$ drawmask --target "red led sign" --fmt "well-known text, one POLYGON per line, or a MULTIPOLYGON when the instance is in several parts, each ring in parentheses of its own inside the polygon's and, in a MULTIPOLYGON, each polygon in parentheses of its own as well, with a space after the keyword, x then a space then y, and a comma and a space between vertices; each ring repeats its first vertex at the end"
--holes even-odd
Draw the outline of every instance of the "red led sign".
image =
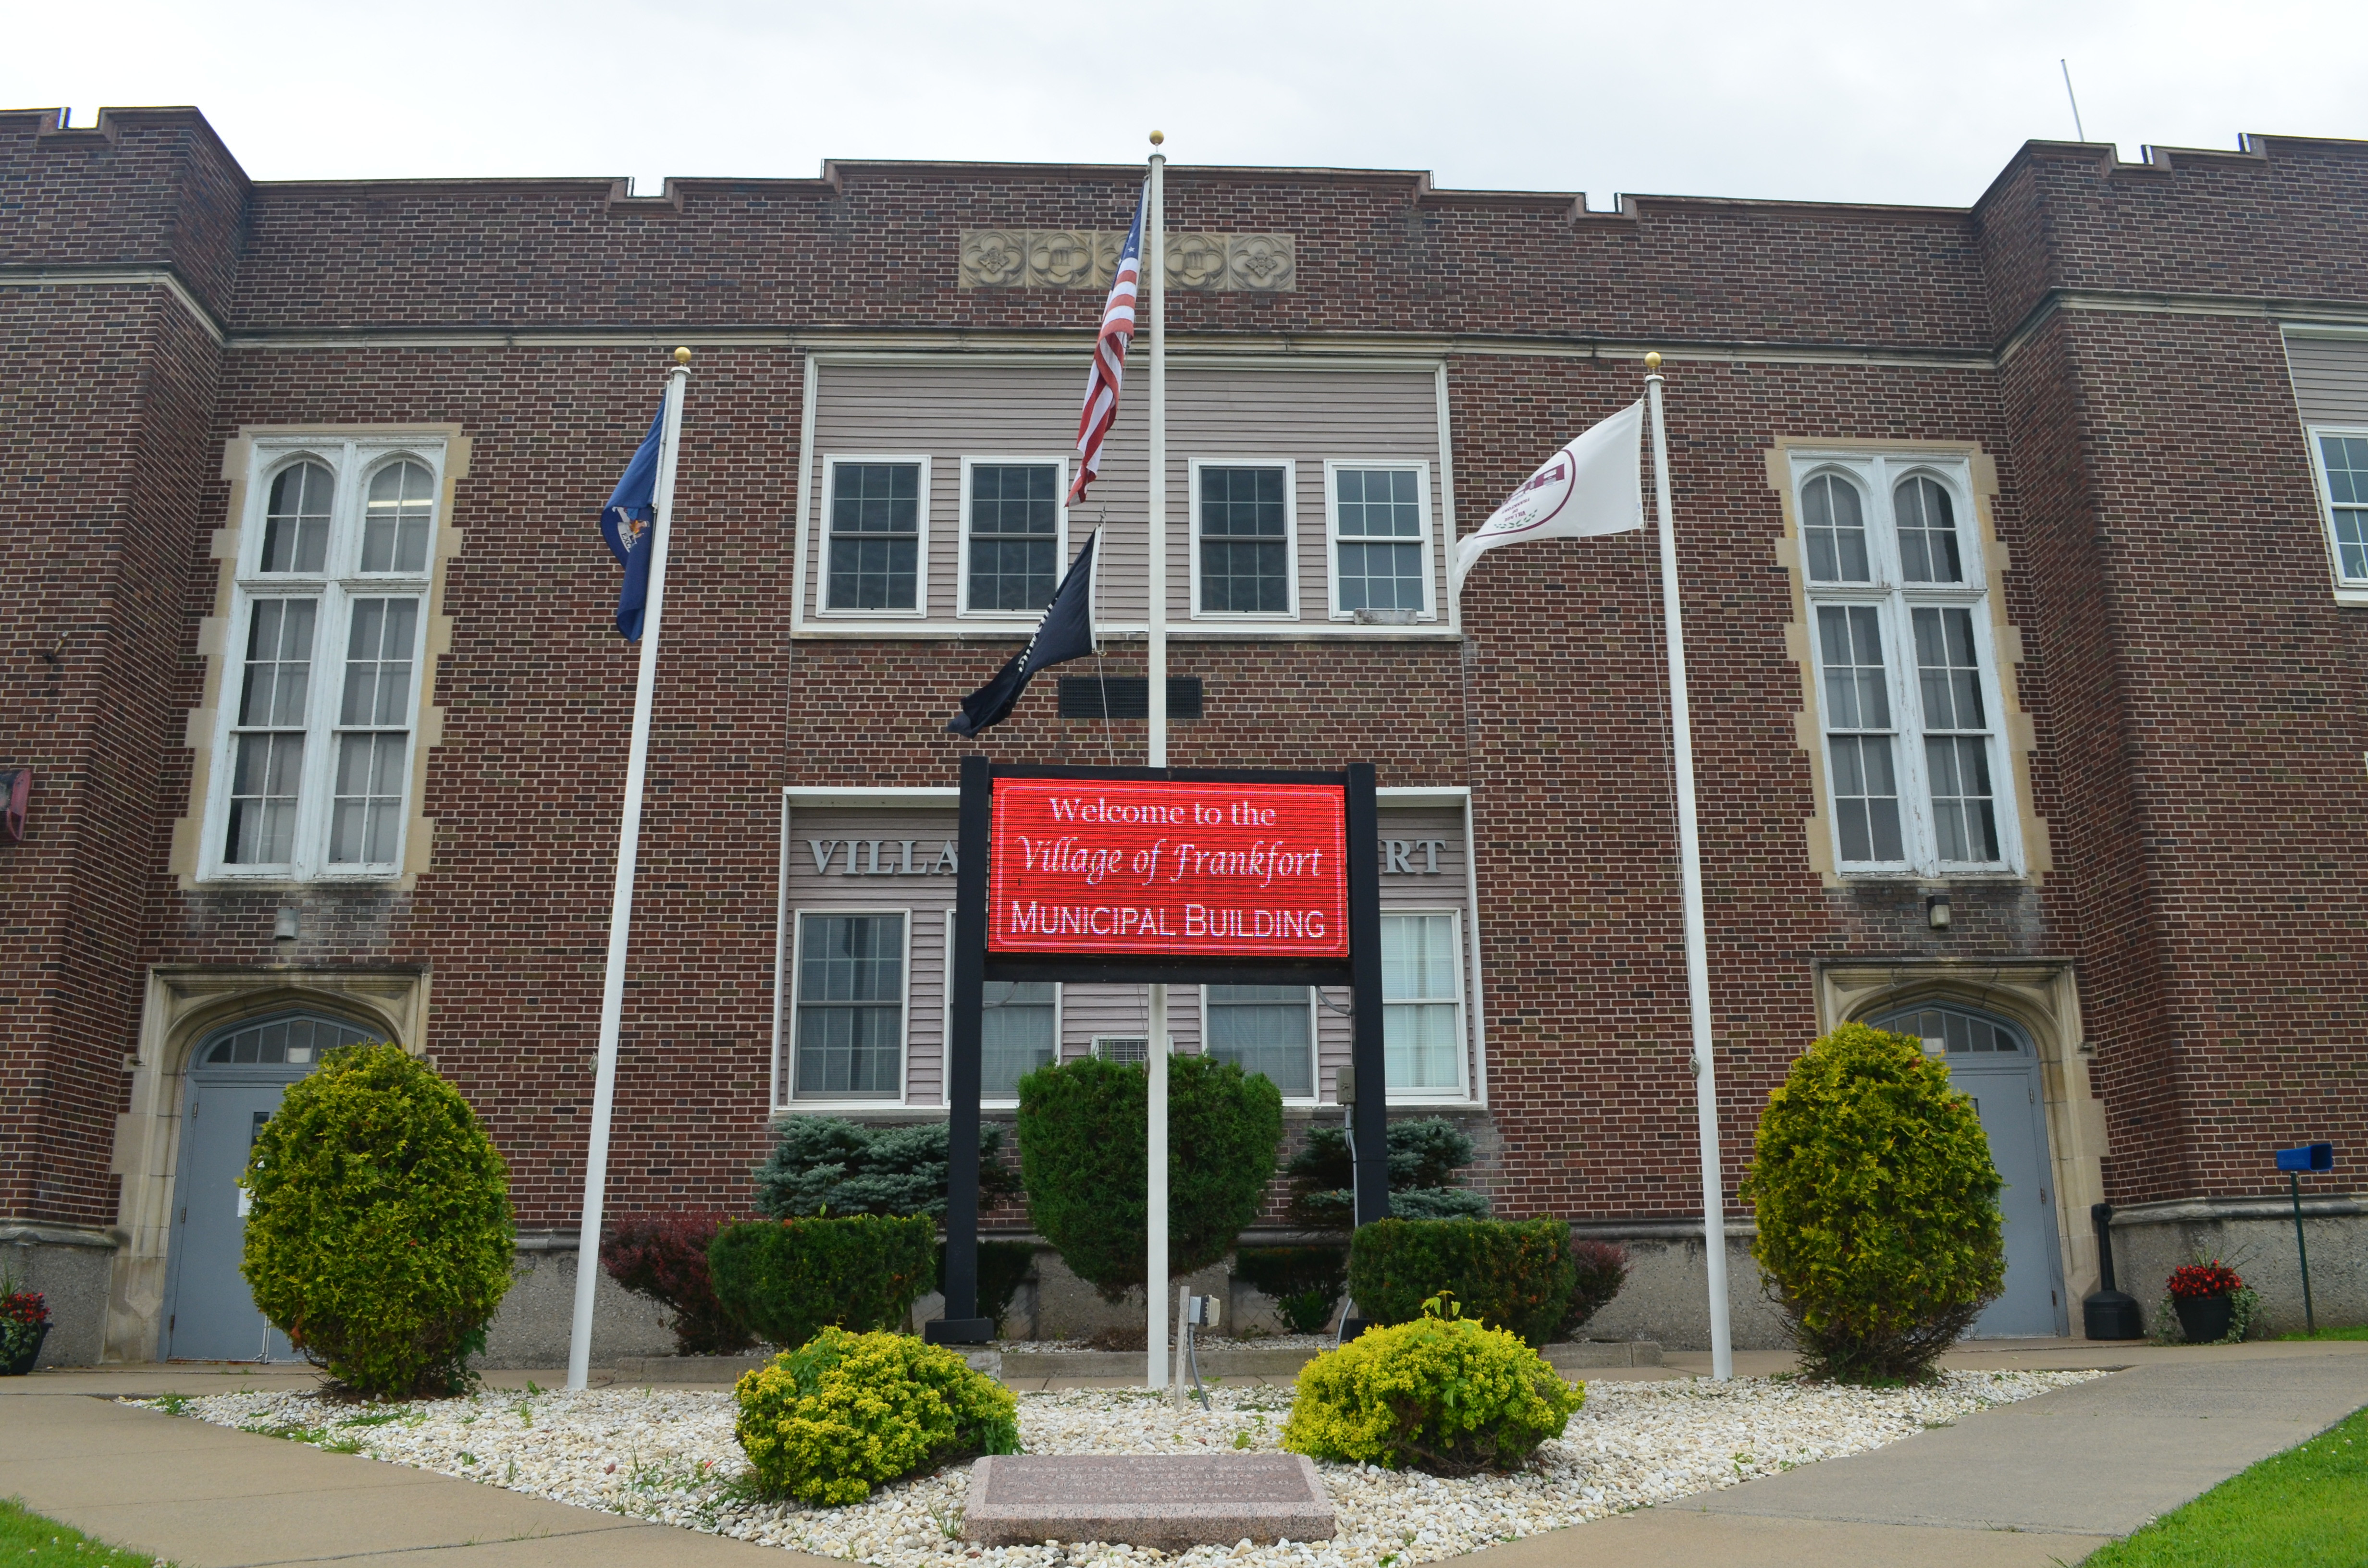
POLYGON ((1344 790, 1334 785, 997 778, 993 783, 988 883, 990 952, 1013 953, 1339 959, 1349 955, 1344 790))

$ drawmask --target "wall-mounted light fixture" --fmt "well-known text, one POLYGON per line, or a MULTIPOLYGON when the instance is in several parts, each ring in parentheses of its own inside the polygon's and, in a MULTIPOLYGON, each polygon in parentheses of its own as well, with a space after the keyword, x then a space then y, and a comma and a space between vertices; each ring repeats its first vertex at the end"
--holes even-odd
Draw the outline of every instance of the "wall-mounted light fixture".
POLYGON ((1929 927, 1937 931, 1945 931, 1951 928, 1952 912, 1950 894, 1943 892, 1929 896, 1926 901, 1926 912, 1929 927))
POLYGON ((292 942, 298 939, 300 927, 300 913, 297 908, 282 906, 277 910, 273 933, 274 942, 292 942))

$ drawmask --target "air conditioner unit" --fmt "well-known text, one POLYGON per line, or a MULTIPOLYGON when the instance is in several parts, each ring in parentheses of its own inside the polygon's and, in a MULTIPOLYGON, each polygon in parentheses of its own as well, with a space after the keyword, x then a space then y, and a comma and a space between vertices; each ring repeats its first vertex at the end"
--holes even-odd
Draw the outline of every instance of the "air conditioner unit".
MULTIPOLYGON (((1098 1059, 1115 1062, 1143 1064, 1148 1061, 1148 1035, 1099 1035, 1091 1037, 1090 1045, 1091 1055, 1098 1059)), ((1168 1036, 1168 1049, 1171 1056, 1177 1053, 1173 1033, 1168 1036)))

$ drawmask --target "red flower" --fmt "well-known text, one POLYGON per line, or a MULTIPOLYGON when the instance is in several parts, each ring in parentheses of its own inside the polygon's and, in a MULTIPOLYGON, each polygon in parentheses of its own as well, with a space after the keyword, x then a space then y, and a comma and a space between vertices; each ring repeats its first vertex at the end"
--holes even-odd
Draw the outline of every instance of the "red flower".
POLYGON ((0 1296, 0 1321, 13 1322, 37 1327, 48 1322, 51 1314, 46 1307, 42 1292, 18 1290, 0 1296))
POLYGON ((2226 1295, 2244 1287, 2240 1277, 2215 1258, 2209 1262, 2182 1266, 2172 1272, 2168 1280, 2168 1291, 2175 1298, 2196 1299, 2226 1295))

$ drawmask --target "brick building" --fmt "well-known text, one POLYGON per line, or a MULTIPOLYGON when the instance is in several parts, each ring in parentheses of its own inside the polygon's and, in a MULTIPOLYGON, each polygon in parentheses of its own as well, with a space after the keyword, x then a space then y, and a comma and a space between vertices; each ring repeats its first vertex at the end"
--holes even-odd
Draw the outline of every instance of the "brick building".
MULTIPOLYGON (((1921 1032, 1976 1096, 2009 1189, 2009 1286, 1984 1333, 2062 1333, 2098 1276, 2089 1205, 2110 1199, 2122 1282, 2143 1298, 2192 1245, 2242 1246, 2278 1327, 2299 1313, 2274 1147, 2368 1139, 2360 988, 2368 527, 2368 144, 2266 137, 2233 153, 2031 142, 1968 210, 1445 190, 1417 174, 1313 169, 1170 169, 1171 599, 1178 766, 1381 766, 1394 1108, 1466 1124, 1498 1213, 1549 1212, 1632 1245, 1638 1274, 1598 1331, 1701 1342, 1700 1225, 1655 544, 1649 532, 1494 551, 1453 595, 1446 551, 1554 445, 1640 395, 1642 354, 1664 351, 1695 717, 1729 1205, 1766 1093, 1823 1027, 1863 1017, 1921 1032)), ((327 1044, 370 1034, 430 1055, 483 1113, 511 1167, 523 1244, 496 1353, 546 1361, 563 1346, 632 674, 591 516, 646 423, 676 343, 694 348, 621 1068, 610 1212, 739 1204, 779 1114, 939 1115, 938 1040, 957 743, 943 718, 1009 654, 1086 528, 1106 528, 1105 655, 1064 696, 1044 681, 983 749, 1011 762, 1139 763, 1142 693, 1144 406, 1129 402, 1090 504, 1060 507, 1087 341, 1139 176, 1135 168, 833 163, 817 180, 677 180, 654 198, 598 179, 253 183, 194 109, 134 109, 69 130, 53 110, 0 114, 1 479, 15 524, 0 598, 0 767, 31 770, 23 839, 0 846, 0 1239, 61 1309, 51 1361, 268 1351, 235 1279, 234 1178, 253 1124, 327 1044)), ((1327 1115, 1347 1033, 1322 997, 1222 991, 1178 997, 1177 1048, 1229 1053, 1278 1079, 1297 1131, 1327 1115)), ((994 997, 988 1092, 1034 1060, 1140 1045, 1141 989, 1076 986, 994 997)), ((2368 1317, 2368 1210, 2340 1172, 2311 1196, 2320 1312, 2368 1317)), ((1773 1336, 1732 1208, 1738 1342, 1773 1336)), ((601 1354, 660 1348, 652 1318, 610 1300, 601 1354)), ((1039 1324, 1066 1310, 1048 1265, 1039 1324)))

